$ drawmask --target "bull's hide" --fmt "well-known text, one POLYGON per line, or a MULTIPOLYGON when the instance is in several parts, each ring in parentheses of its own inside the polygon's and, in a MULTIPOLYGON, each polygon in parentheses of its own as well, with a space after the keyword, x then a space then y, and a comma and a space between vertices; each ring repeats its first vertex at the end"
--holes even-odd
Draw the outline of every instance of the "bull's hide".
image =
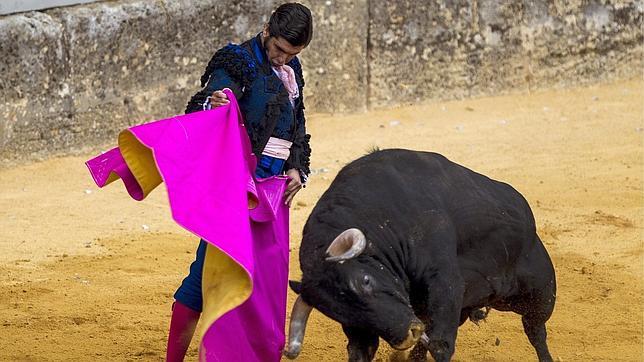
POLYGON ((284 332, 288 267, 288 209, 280 201, 286 185, 286 177, 275 177, 263 180, 254 180, 253 173, 256 164, 234 95, 228 91, 229 105, 207 111, 178 116, 130 128, 120 133, 118 142, 120 146, 86 162, 96 183, 101 187, 121 177, 131 197, 142 201, 160 182, 165 182, 173 218, 180 225, 209 243, 204 264, 202 288, 204 299, 201 329, 200 359, 218 361, 278 361, 284 344, 284 332))

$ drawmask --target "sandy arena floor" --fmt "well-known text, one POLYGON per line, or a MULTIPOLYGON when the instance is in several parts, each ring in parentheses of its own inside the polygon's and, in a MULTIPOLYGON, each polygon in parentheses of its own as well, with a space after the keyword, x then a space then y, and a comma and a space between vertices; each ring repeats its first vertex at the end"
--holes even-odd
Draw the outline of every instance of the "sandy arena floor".
MULTIPOLYGON (((540 233, 554 261, 558 282, 558 302, 548 326, 550 351, 558 361, 644 361, 643 338, 644 122, 643 81, 637 80, 583 88, 420 105, 347 116, 310 115, 308 129, 312 136, 314 174, 292 210, 292 278, 299 278, 298 247, 303 225, 315 202, 342 166, 374 146, 382 148, 398 147, 434 151, 490 177, 510 183, 523 193, 533 207, 540 233)), ((97 151, 78 157, 68 157, 0 170, 0 361, 91 361, 162 360, 173 294, 193 258, 197 240, 172 222, 162 186, 143 202, 130 200, 120 182, 98 191, 82 163, 97 151)), ((498 361, 537 360, 516 315, 493 311, 480 328, 469 322, 460 329, 454 361, 498 361)), ((337 324, 315 311, 310 320, 300 361, 346 361, 345 338, 337 324)), ((392 351, 382 342, 376 361, 388 361, 392 351)), ((195 342, 189 352, 189 361, 197 358, 195 342)))

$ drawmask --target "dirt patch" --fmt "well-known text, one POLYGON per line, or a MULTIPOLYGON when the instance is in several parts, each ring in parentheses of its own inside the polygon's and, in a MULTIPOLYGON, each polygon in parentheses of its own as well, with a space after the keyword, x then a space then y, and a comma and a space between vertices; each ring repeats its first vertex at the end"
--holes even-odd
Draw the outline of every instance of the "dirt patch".
MULTIPOLYGON (((563 361, 641 361, 643 353, 643 244, 644 126, 641 81, 627 81, 601 86, 407 107, 349 116, 310 115, 309 132, 313 134, 313 177, 291 212, 291 275, 299 279, 298 247, 303 225, 314 204, 342 166, 376 146, 383 148, 399 147, 434 151, 492 178, 508 182, 524 194, 534 210, 540 234, 554 262, 557 274, 558 302, 548 326, 550 348, 554 358, 563 361)), ((88 156, 59 158, 0 171, 0 301, 0 360, 54 361, 73 360, 158 360, 163 359, 173 293, 187 271, 198 241, 171 221, 162 187, 141 204, 129 199, 120 184, 97 191, 82 163, 88 156)), ((455 361, 512 361, 536 358, 516 315, 494 311, 478 326, 468 322, 459 331, 455 361)), ((346 340, 339 325, 315 311, 311 317, 300 361, 334 361, 346 359, 346 340)), ((382 342, 376 360, 389 361, 392 350, 382 342)), ((189 351, 189 361, 197 358, 196 342, 189 351)), ((291 292, 288 305, 295 300, 291 292)))

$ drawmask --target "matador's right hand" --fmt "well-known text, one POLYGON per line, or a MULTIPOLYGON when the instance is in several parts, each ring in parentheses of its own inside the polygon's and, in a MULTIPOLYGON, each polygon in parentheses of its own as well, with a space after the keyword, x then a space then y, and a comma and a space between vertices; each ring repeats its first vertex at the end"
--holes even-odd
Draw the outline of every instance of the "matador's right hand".
MULTIPOLYGON (((229 102, 227 95, 222 91, 224 90, 218 90, 214 92, 213 92, 210 98, 210 103, 212 108, 220 106, 229 104, 230 100, 229 102)), ((226 89, 228 88, 223 88, 226 89)))

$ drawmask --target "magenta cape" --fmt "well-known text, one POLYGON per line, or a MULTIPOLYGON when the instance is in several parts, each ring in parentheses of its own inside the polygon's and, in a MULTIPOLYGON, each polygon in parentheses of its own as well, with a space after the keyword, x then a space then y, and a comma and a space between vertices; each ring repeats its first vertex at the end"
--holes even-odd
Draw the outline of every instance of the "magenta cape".
POLYGON ((161 182, 165 183, 173 218, 179 225, 208 242, 203 271, 202 291, 204 303, 201 324, 200 359, 210 361, 279 361, 284 345, 288 272, 288 210, 283 201, 287 177, 274 177, 256 181, 253 176, 256 163, 234 94, 227 92, 230 104, 212 110, 182 115, 129 128, 119 135, 118 147, 88 161, 87 165, 97 185, 102 187, 121 177, 129 193, 135 200, 142 200, 161 182))

